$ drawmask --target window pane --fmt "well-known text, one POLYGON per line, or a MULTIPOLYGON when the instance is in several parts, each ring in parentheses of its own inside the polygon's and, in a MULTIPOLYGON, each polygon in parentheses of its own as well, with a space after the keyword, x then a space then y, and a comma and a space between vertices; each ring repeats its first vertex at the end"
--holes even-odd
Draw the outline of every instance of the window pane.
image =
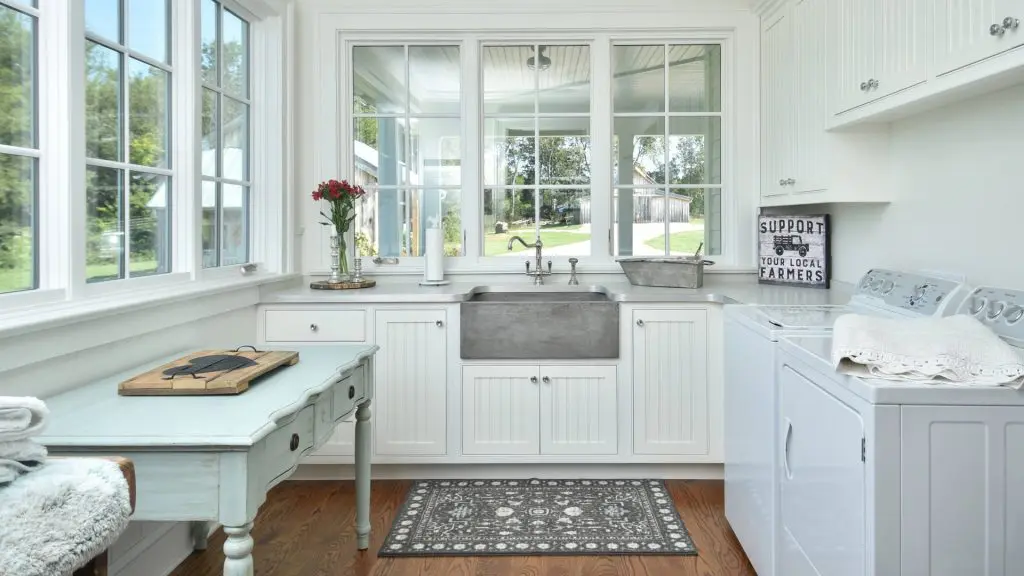
POLYGON ((482 49, 483 68, 484 100, 484 114, 500 114, 535 113, 537 72, 529 68, 528 61, 534 56, 534 46, 487 46, 482 49))
POLYGON ((35 67, 34 48, 34 19, 5 6, 0 5, 0 25, 3 31, 0 40, 0 112, 2 116, 0 123, 0 144, 30 148, 35 146, 34 127, 35 106, 34 101, 34 71, 35 67))
POLYGON ((119 0, 85 0, 85 26, 87 31, 118 43, 122 41, 120 33, 120 13, 119 0))
POLYGON ((164 176, 135 172, 130 174, 130 192, 129 259, 130 277, 168 273, 171 269, 171 210, 170 179, 164 176))
POLYGON ((670 122, 670 130, 669 143, 671 184, 721 184, 721 117, 715 117, 671 117, 670 122))
POLYGON ((410 113, 434 113, 457 114, 461 113, 461 72, 460 51, 458 46, 410 46, 409 51, 410 67, 409 74, 411 105, 410 113))
POLYGON ((0 154, 0 293, 36 288, 35 260, 36 242, 34 226, 35 170, 35 159, 28 157, 0 154))
POLYGON ((212 86, 219 86, 218 77, 218 56, 217 47, 218 37, 217 16, 219 4, 213 0, 202 0, 201 15, 201 73, 202 83, 212 86))
POLYGON ((550 69, 539 72, 539 111, 543 113, 586 113, 590 111, 591 66, 589 45, 577 46, 541 46, 542 50, 551 63, 550 69))
POLYGON ((234 265, 246 263, 248 259, 248 219, 249 189, 238 185, 223 184, 222 189, 220 220, 221 240, 221 252, 220 265, 234 265))
POLYGON ((120 127, 121 105, 121 91, 120 87, 121 69, 121 59, 118 53, 105 47, 86 40, 86 157, 118 161, 122 159, 121 131, 120 127))
MULTIPOLYGON (((692 188, 690 189, 670 189, 668 193, 669 221, 669 253, 674 255, 691 254, 703 243, 702 253, 709 255, 721 254, 721 216, 720 207, 721 189, 692 188), (717 208, 708 205, 708 203, 717 204, 717 208)), ((647 242, 653 247, 664 249, 664 235, 659 243, 657 238, 647 242)))
POLYGON ((456 188, 438 189, 425 189, 402 190, 376 189, 368 194, 358 208, 354 231, 359 254, 367 256, 398 257, 422 256, 424 252, 426 228, 436 226, 442 228, 446 255, 452 256, 461 254, 462 229, 460 215, 460 190, 456 188))
POLYGON ((613 251, 615 255, 627 256, 631 255, 644 256, 665 254, 664 237, 665 232, 666 190, 662 187, 648 187, 626 188, 617 188, 613 193, 613 251), (654 246, 650 243, 661 237, 661 244, 654 246))
POLYGON ((547 117, 539 119, 540 137, 540 184, 577 185, 590 184, 590 142, 589 129, 590 119, 586 117, 554 118, 547 117))
POLYGON ((405 119, 392 117, 368 118, 354 119, 354 136, 353 151, 358 183, 375 183, 381 186, 398 186, 406 183, 406 134, 405 119))
POLYGON ((248 106, 229 97, 224 96, 223 101, 223 121, 222 132, 223 146, 221 158, 222 164, 222 177, 229 179, 243 181, 248 179, 248 142, 249 138, 248 117, 248 106))
POLYGON ((353 110, 357 113, 404 113, 406 109, 406 73, 405 50, 404 46, 357 46, 352 49, 353 68, 354 104, 353 110))
POLYGON ((621 185, 646 185, 665 182, 665 117, 615 117, 614 122, 613 149, 613 183, 621 185), (620 165, 633 167, 629 173, 619 169, 620 165))
POLYGON ((201 139, 202 151, 201 155, 202 175, 207 176, 217 176, 217 150, 218 108, 219 98, 216 92, 205 88, 201 91, 203 95, 202 102, 201 139))
POLYGON ((669 110, 673 112, 717 112, 721 110, 721 48, 717 45, 673 45, 668 47, 669 67, 669 110))
POLYGON ((415 118, 411 120, 412 129, 410 150, 412 171, 409 184, 431 187, 444 187, 459 186, 461 182, 461 125, 459 119, 415 118))
POLYGON ((540 234, 543 244, 543 255, 548 256, 589 256, 591 252, 591 236, 590 219, 591 195, 589 187, 581 189, 549 189, 541 191, 540 222, 540 234))
POLYGON ((215 182, 203 180, 202 185, 202 236, 203 268, 218 267, 218 252, 217 247, 218 243, 217 232, 217 186, 215 182))
POLYGON ((617 113, 659 112, 665 111, 665 45, 652 45, 650 46, 613 46, 613 111, 617 113))
POLYGON ((124 236, 122 205, 123 172, 117 169, 92 166, 86 166, 86 232, 87 236, 86 257, 86 277, 88 282, 96 282, 124 278, 123 262, 124 236))
POLYGON ((536 119, 531 117, 510 119, 484 119, 484 140, 483 173, 485 186, 502 185, 536 185, 535 129, 536 119))
POLYGON ((484 190, 484 239, 483 256, 512 256, 526 249, 517 241, 510 251, 508 246, 511 238, 516 235, 520 236, 528 243, 534 243, 536 236, 537 206, 535 202, 536 192, 532 190, 501 188, 492 188, 484 190))
POLYGON ((130 115, 129 119, 130 141, 130 162, 141 166, 168 167, 168 126, 169 74, 164 71, 129 57, 129 91, 130 115))
POLYGON ((168 62, 168 30, 169 24, 167 0, 128 0, 128 45, 133 50, 161 62, 168 62))
POLYGON ((249 55, 248 23, 226 9, 223 13, 223 44, 221 54, 224 71, 223 86, 227 93, 247 99, 249 95, 249 55))

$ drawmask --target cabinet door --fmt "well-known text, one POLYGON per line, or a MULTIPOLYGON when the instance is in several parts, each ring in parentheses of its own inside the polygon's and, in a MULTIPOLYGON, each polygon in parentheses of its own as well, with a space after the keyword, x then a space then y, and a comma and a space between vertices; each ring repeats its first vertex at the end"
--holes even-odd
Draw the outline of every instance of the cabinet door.
POLYGON ((868 91, 873 100, 892 94, 926 81, 928 76, 928 67, 931 9, 932 0, 874 0, 877 4, 876 28, 878 35, 877 69, 872 76, 878 82, 877 87, 868 91))
POLYGON ((801 0, 792 6, 793 33, 792 37, 793 51, 791 62, 795 72, 792 99, 787 108, 799 112, 794 114, 795 137, 790 144, 794 150, 792 178, 796 181, 789 186, 791 193, 796 194, 825 190, 828 168, 826 132, 828 117, 828 95, 826 71, 826 42, 827 0, 801 0))
POLYGON ((375 313, 375 342, 380 347, 375 360, 375 390, 373 406, 375 453, 385 455, 443 455, 446 451, 446 373, 447 359, 445 310, 388 310, 375 313))
POLYGON ((1020 0, 936 0, 935 7, 934 46, 935 74, 940 75, 959 69, 1020 45, 1024 40, 1024 29, 1019 24, 1016 29, 1003 27, 1004 18, 1024 19, 1024 3, 1020 0))
POLYGON ((828 5, 828 59, 831 72, 830 89, 831 112, 837 114, 867 103, 875 96, 868 86, 869 80, 877 79, 877 65, 880 48, 879 20, 879 0, 829 0, 828 5))
POLYGON ((464 366, 462 374, 462 419, 463 453, 471 455, 492 455, 539 454, 539 374, 536 366, 502 366, 464 366))
POLYGON ((792 157, 796 143, 794 131, 794 108, 790 99, 793 92, 792 27, 787 8, 773 21, 768 22, 762 33, 762 97, 761 106, 762 128, 762 163, 761 196, 766 197, 786 195, 791 189, 785 182, 791 176, 792 157))
POLYGON ((780 430, 780 543, 778 573, 788 576, 864 576, 866 565, 865 534, 866 530, 864 465, 860 457, 864 428, 860 415, 784 363, 778 371, 780 430))
POLYGON ((707 372, 708 336, 706 314, 703 310, 634 310, 633 315, 632 357, 634 392, 634 452, 640 454, 689 455, 706 454, 709 447, 708 394, 707 372))
POLYGON ((545 366, 540 369, 541 378, 540 393, 540 447, 543 454, 571 454, 580 455, 617 453, 617 387, 615 366, 545 366))

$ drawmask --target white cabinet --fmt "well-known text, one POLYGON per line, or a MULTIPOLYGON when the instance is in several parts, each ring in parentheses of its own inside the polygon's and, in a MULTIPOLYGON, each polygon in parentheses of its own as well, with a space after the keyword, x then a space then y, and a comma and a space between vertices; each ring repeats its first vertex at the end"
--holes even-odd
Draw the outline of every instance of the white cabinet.
POLYGON ((709 452, 708 358, 708 337, 707 314, 705 310, 638 309, 632 312, 633 426, 633 449, 635 454, 658 455, 703 455, 709 452))
POLYGON ((375 387, 373 411, 375 453, 379 455, 442 455, 446 453, 447 341, 446 314, 444 310, 377 310, 375 314, 375 342, 380 348, 375 357, 375 387))
POLYGON ((935 9, 934 68, 935 75, 941 75, 978 62, 1021 45, 1024 41, 1024 30, 1020 25, 1020 20, 1024 19, 1024 0, 937 0, 935 9))
POLYGON ((764 198, 789 194, 788 178, 792 177, 793 163, 796 153, 795 106, 791 102, 794 92, 794 69, 791 62, 792 48, 792 20, 787 9, 783 9, 780 14, 766 22, 762 32, 762 45, 761 49, 762 67, 761 85, 762 93, 761 107, 762 127, 762 164, 761 193, 764 198))
POLYGON ((463 453, 469 455, 588 455, 615 454, 617 450, 617 410, 618 404, 615 366, 489 366, 473 365, 463 367, 462 411, 463 453))

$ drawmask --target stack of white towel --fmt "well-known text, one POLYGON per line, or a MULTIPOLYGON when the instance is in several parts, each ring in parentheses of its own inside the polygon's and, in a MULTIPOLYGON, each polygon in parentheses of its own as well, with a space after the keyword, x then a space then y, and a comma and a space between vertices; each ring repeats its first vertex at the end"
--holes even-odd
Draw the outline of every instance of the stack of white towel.
POLYGON ((31 439, 42 430, 45 425, 49 412, 46 406, 41 400, 31 397, 8 397, 0 396, 0 486, 10 483, 20 475, 42 466, 47 456, 46 448, 31 439))
POLYGON ((837 318, 833 328, 832 364, 840 373, 884 379, 926 383, 937 383, 970 386, 1007 386, 1019 389, 1024 381, 1024 361, 1019 350, 1011 346, 988 327, 972 316, 961 314, 945 317, 926 317, 903 319, 848 314, 837 318))

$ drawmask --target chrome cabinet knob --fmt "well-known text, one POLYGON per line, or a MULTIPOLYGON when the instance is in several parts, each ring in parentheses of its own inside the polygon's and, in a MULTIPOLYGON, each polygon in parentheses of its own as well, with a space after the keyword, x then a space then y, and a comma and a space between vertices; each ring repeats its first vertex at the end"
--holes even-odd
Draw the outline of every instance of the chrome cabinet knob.
POLYGON ((1006 17, 1002 22, 1002 28, 1010 30, 1016 30, 1019 25, 1019 19, 1012 17, 1006 17))
POLYGON ((989 31, 991 36, 1002 36, 1005 32, 1006 28, 997 23, 991 25, 989 31))
POLYGON ((437 320, 434 324, 438 327, 443 327, 444 324, 442 320, 437 320))
POLYGON ((639 327, 643 327, 644 326, 644 322, 642 319, 638 319, 635 324, 639 327))
POLYGON ((538 380, 539 379, 535 376, 531 376, 530 378, 530 382, 536 384, 538 380))
POLYGON ((786 182, 787 185, 791 185, 795 184, 796 180, 792 178, 788 178, 786 181, 786 182))
POLYGON ((780 179, 779 181, 779 185, 782 186, 783 186, 786 184, 786 180, 784 179, 780 179))
POLYGON ((879 84, 879 81, 875 79, 869 79, 868 84, 868 88, 871 89, 878 88, 879 84))
POLYGON ((310 328, 311 332, 317 332, 319 328, 317 324, 313 323, 314 324, 310 324, 310 328))
POLYGON ((543 382, 546 383, 550 383, 550 379, 548 376, 544 376, 542 379, 543 382))
POLYGON ((868 82, 861 82, 860 87, 860 88, 862 91, 866 91, 868 88, 868 82))

